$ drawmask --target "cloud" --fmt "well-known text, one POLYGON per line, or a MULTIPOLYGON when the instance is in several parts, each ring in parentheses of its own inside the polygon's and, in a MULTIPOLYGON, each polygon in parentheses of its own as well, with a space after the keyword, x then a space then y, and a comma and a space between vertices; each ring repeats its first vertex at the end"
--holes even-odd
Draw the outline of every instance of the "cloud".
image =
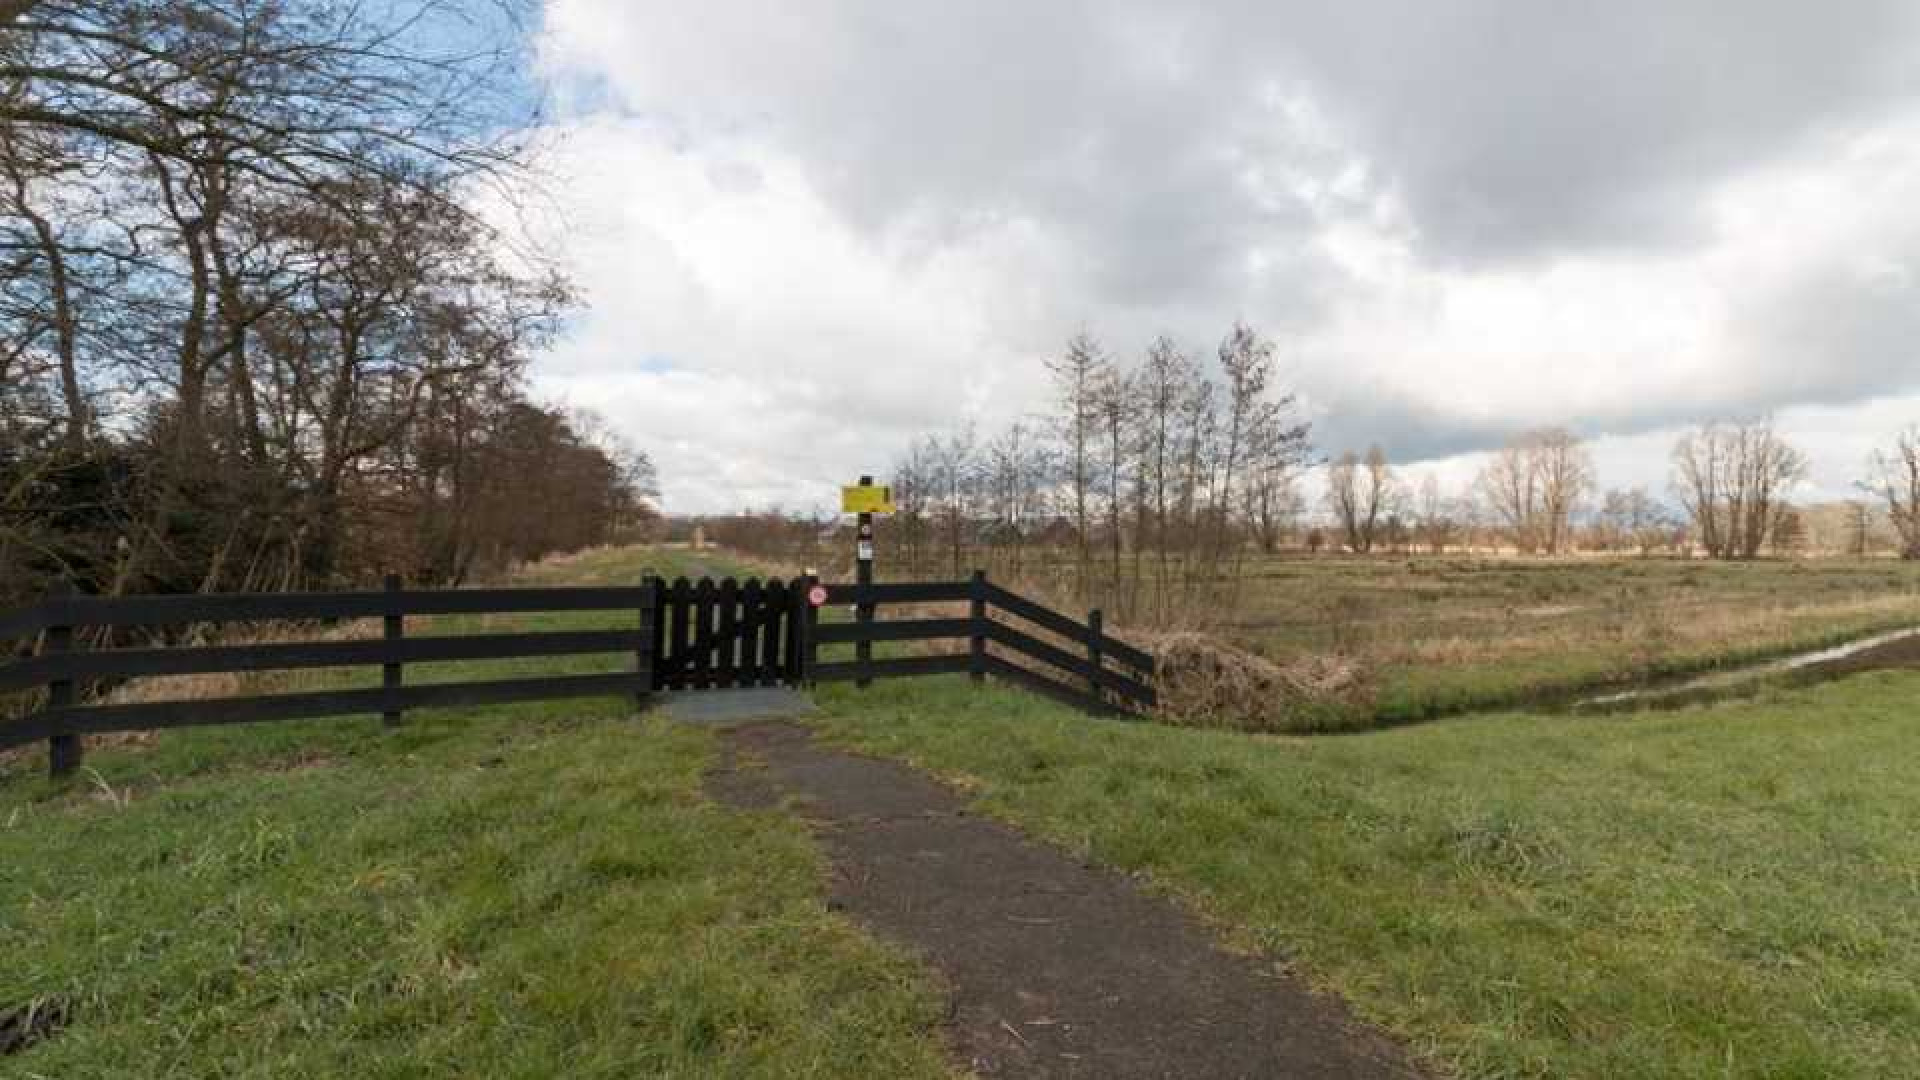
POLYGON ((1330 449, 1380 440, 1400 459, 1453 459, 1545 422, 1630 441, 1712 414, 1852 405, 1920 390, 1920 29, 1912 3, 1619 3, 1572 8, 1507 2, 1210 5, 826 3, 783 7, 552 0, 541 40, 541 69, 553 96, 565 253, 594 307, 538 370, 549 391, 602 409, 659 458, 671 507, 817 503, 846 476, 876 469, 913 434, 968 420, 995 425, 1040 407, 1046 392, 1040 360, 1081 328, 1128 356, 1165 331, 1205 353, 1235 317, 1272 334, 1330 449))

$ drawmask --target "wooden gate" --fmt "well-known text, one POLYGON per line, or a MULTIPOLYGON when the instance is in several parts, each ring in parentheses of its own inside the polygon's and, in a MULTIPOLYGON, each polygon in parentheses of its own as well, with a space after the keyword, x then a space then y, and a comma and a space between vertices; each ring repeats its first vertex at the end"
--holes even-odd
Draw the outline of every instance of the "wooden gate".
POLYGON ((695 584, 682 577, 670 583, 657 581, 653 668, 657 689, 675 690, 795 684, 803 679, 810 611, 805 579, 766 581, 704 578, 695 584))

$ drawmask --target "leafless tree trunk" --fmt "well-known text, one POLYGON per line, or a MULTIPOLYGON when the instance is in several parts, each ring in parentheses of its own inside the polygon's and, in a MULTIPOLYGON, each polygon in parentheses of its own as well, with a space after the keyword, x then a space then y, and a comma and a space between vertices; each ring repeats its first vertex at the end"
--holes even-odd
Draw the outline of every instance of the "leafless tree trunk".
POLYGON ((1872 478, 1862 483, 1862 488, 1879 496, 1885 503, 1890 521, 1900 541, 1901 558, 1909 560, 1920 559, 1920 424, 1909 427, 1897 435, 1891 447, 1875 451, 1871 460, 1872 478))
POLYGON ((1754 420, 1710 423, 1683 436, 1674 447, 1674 489, 1694 523, 1696 533, 1709 556, 1722 559, 1755 559, 1774 533, 1788 507, 1784 496, 1804 477, 1807 465, 1804 455, 1777 434, 1769 418, 1754 420))
POLYGON ((1076 542, 1076 575, 1082 593, 1086 591, 1091 564, 1090 541, 1091 536, 1090 499, 1094 482, 1094 453, 1099 434, 1101 390, 1111 376, 1111 363, 1094 339, 1083 333, 1070 340, 1063 355, 1048 361, 1061 411, 1058 433, 1065 448, 1064 462, 1076 542))
POLYGON ((1397 481, 1382 448, 1376 445, 1370 447, 1364 459, 1349 450, 1329 465, 1327 498, 1329 506, 1342 530, 1346 547, 1357 555, 1371 553, 1380 535, 1382 520, 1391 513, 1390 507, 1396 496, 1397 481))

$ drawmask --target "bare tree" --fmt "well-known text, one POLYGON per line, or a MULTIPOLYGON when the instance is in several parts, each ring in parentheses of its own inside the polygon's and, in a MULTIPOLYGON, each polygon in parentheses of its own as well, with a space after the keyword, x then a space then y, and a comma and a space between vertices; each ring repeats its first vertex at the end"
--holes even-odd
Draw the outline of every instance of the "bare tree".
POLYGON ((1871 477, 1859 485, 1884 501, 1889 519, 1899 540, 1901 557, 1908 560, 1920 559, 1920 424, 1903 429, 1895 438, 1892 446, 1874 451, 1870 463, 1871 477))
POLYGON ((1495 453, 1480 474, 1479 487, 1490 508, 1506 523, 1515 547, 1523 553, 1557 554, 1567 546, 1574 509, 1593 484, 1592 462, 1578 438, 1564 429, 1550 428, 1525 432, 1495 453))
POLYGON ((482 19, 437 0, 366 5, 316 0, 43 1, 11 6, 0 44, 0 236, 0 430, 0 488, 32 475, 39 500, 20 509, 47 521, 31 574, 74 573, 93 588, 186 590, 320 584, 388 568, 457 579, 478 562, 599 535, 635 514, 647 484, 639 460, 571 417, 524 399, 523 368, 573 298, 564 282, 512 247, 476 210, 481 194, 512 196, 530 179, 513 120, 515 42, 467 37, 482 19), (507 519, 503 491, 522 507, 548 507, 538 524, 507 519), (519 479, 543 468, 543 488, 521 489, 519 479))
POLYGON ((1755 559, 1775 532, 1788 507, 1785 495, 1804 478, 1807 466, 1805 456, 1775 432, 1770 417, 1752 420, 1710 423, 1684 435, 1674 447, 1674 489, 1694 524, 1697 537, 1710 557, 1725 559, 1755 559))
POLYGON ((1418 542, 1423 543, 1431 554, 1443 554, 1458 541, 1463 522, 1460 500, 1445 494, 1436 475, 1429 471, 1421 480, 1415 505, 1415 534, 1418 542))
POLYGON ((1672 533, 1674 522, 1664 507, 1643 488, 1610 490, 1602 498, 1597 522, 1602 546, 1609 550, 1636 550, 1644 557, 1665 544, 1672 533))
POLYGON ((1369 447, 1364 459, 1349 450, 1329 465, 1327 488, 1328 505, 1341 529, 1348 549, 1357 554, 1370 553, 1380 537, 1385 519, 1392 515, 1397 491, 1397 480, 1382 448, 1377 444, 1369 447))
POLYGON ((1116 597, 1122 594, 1124 531, 1122 518, 1124 501, 1123 474, 1132 462, 1129 436, 1136 412, 1132 379, 1126 372, 1110 367, 1097 387, 1095 405, 1104 443, 1105 489, 1110 555, 1111 586, 1116 597))
POLYGON ((1136 543, 1142 550, 1150 543, 1157 550, 1159 578, 1163 585, 1168 580, 1171 545, 1170 499, 1175 497, 1180 479, 1177 465, 1179 414, 1183 398, 1198 377, 1194 362, 1164 335, 1153 342, 1133 383, 1137 401, 1134 413, 1138 427, 1137 459, 1141 470, 1141 505, 1147 515, 1136 543))
POLYGON ((1056 401, 1060 408, 1056 433, 1063 447, 1062 464, 1076 542, 1076 573, 1082 590, 1086 590, 1091 562, 1091 501, 1096 480, 1096 458, 1101 431, 1100 401, 1111 376, 1112 363, 1101 348, 1088 334, 1080 333, 1070 340, 1063 354, 1046 362, 1055 384, 1056 401))
POLYGON ((1267 400, 1267 390, 1272 374, 1275 347, 1243 322, 1236 322, 1218 348, 1218 358, 1227 389, 1227 414, 1220 451, 1221 459, 1208 526, 1210 552, 1217 558, 1227 547, 1232 503, 1237 484, 1241 482, 1251 435, 1268 422, 1268 414, 1280 406, 1267 400))

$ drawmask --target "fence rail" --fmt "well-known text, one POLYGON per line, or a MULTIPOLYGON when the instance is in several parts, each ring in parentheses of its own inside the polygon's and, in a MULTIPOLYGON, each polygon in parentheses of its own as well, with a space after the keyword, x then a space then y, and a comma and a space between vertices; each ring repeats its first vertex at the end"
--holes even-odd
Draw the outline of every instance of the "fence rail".
POLYGON ((41 638, 39 654, 0 667, 0 693, 46 687, 47 705, 19 721, 0 724, 0 750, 46 738, 54 773, 70 772, 81 764, 80 736, 175 727, 376 714, 397 725, 409 709, 613 695, 645 696, 653 691, 656 586, 408 590, 391 578, 384 590, 329 593, 108 597, 52 596, 29 608, 0 616, 0 635, 41 638), (78 690, 90 684, 141 677, 378 666, 381 686, 206 699, 126 703, 80 703, 78 690), (77 629, 334 621, 380 617, 381 638, 203 645, 72 648, 77 629), (525 659, 617 654, 632 658, 629 671, 404 685, 407 665, 485 659, 525 659), (632 613, 633 628, 418 636, 405 636, 408 616, 596 612, 632 613))
POLYGON ((811 634, 814 648, 822 645, 967 639, 967 653, 809 664, 808 672, 814 681, 864 680, 912 675, 962 672, 1006 678, 1091 712, 1149 710, 1157 704, 1154 659, 1148 652, 1105 634, 1097 609, 1081 622, 989 582, 984 574, 976 573, 970 581, 827 586, 828 603, 852 605, 861 616, 854 622, 819 625, 811 634), (868 614, 886 606, 956 603, 970 604, 968 617, 912 617, 887 621, 868 614), (1007 621, 1011 616, 1080 647, 1078 653, 1044 639, 1007 621), (1035 669, 1031 664, 1053 669, 1058 675, 1035 669), (989 651, 995 645, 1012 658, 989 651))
POLYGON ((0 667, 0 693, 46 688, 46 705, 20 721, 0 723, 0 750, 46 739, 53 773, 71 772, 81 764, 82 736, 161 728, 379 714, 392 726, 413 709, 583 697, 649 695, 657 690, 846 681, 961 673, 1002 678, 1092 712, 1143 711, 1156 705, 1152 655, 1105 634, 1098 610, 1081 622, 1004 589, 977 573, 969 581, 825 586, 826 603, 853 605, 854 622, 822 622, 811 598, 816 581, 646 581, 639 586, 408 590, 392 577, 383 591, 120 597, 53 596, 27 608, 0 614, 0 640, 38 638, 39 652, 0 667), (80 701, 89 686, 142 677, 378 666, 381 685, 211 699, 125 703, 80 701), (380 618, 380 638, 75 649, 76 630, 111 628, 329 621, 380 618), (617 654, 630 658, 628 671, 406 684, 407 666, 469 660, 552 658, 617 654), (539 612, 619 612, 633 616, 629 628, 407 636, 408 616, 518 614, 539 612), (944 641, 960 643, 964 651, 873 657, 873 646, 944 641), (879 618, 889 606, 967 604, 967 614, 879 618), (855 645, 856 659, 820 659, 820 648, 855 645))

